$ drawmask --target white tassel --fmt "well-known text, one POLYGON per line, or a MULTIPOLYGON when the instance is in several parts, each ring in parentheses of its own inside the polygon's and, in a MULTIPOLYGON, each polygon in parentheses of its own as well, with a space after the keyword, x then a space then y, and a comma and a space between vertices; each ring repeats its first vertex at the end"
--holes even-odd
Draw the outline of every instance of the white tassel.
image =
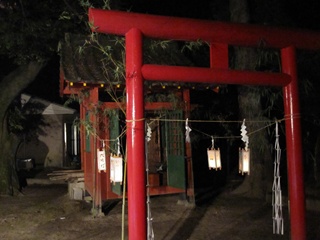
POLYGON ((149 142, 151 140, 152 132, 150 125, 147 123, 147 128, 146 137, 146 141, 149 142))
POLYGON ((280 165, 281 151, 279 143, 278 126, 278 122, 276 122, 276 133, 275 148, 276 154, 275 152, 274 171, 274 180, 272 189, 273 193, 272 197, 273 215, 273 234, 279 234, 283 235, 284 233, 284 226, 282 212, 282 195, 280 177, 280 165))
POLYGON ((186 133, 185 132, 186 138, 186 142, 190 143, 190 132, 193 130, 189 127, 188 123, 188 119, 187 117, 185 125, 186 133))

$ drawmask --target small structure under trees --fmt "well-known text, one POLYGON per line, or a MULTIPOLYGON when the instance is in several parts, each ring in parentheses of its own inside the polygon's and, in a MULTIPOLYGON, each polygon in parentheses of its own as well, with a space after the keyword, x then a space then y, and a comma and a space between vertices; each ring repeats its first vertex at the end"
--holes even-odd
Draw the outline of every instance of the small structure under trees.
MULTIPOLYGON (((125 36, 126 70, 126 106, 117 104, 117 108, 126 108, 126 151, 128 166, 128 199, 129 239, 146 239, 146 192, 145 169, 145 111, 148 105, 144 100, 144 80, 152 81, 202 83, 223 84, 262 85, 283 87, 284 99, 287 151, 291 231, 291 239, 306 239, 305 208, 305 198, 304 194, 302 160, 300 115, 298 93, 298 83, 296 67, 296 48, 301 49, 316 50, 320 49, 320 34, 312 32, 307 32, 261 26, 215 22, 121 12, 90 9, 89 18, 94 32, 125 36), (210 68, 197 68, 193 67, 150 64, 143 62, 143 38, 170 39, 188 41, 196 41, 200 39, 210 44, 210 68), (228 46, 259 47, 262 40, 265 47, 279 49, 281 53, 282 73, 239 71, 229 69, 228 52, 228 46)), ((98 85, 94 87, 94 83, 92 83, 89 94, 85 104, 99 106, 98 85)), ((86 165, 86 158, 96 159, 94 153, 86 152, 82 160, 88 175, 93 173, 92 165, 86 165)), ((81 111, 81 119, 86 119, 93 123, 98 123, 96 115, 87 115, 84 108, 81 111)), ((91 178, 94 182, 93 186, 96 190, 101 182, 98 178, 91 178)), ((69 82, 65 92, 74 90, 75 85, 69 82)), ((85 141, 82 141, 82 149, 86 148, 85 141)), ((96 193, 102 195, 105 190, 101 188, 102 192, 96 193)), ((79 81, 82 86, 88 83, 79 81)), ((83 135, 83 139, 87 136, 83 135)))
MULTIPOLYGON (((124 60, 124 39, 113 36, 96 35, 88 36, 71 35, 67 34, 65 40, 60 44, 61 66, 61 93, 76 97, 80 104, 80 110, 81 166, 84 171, 85 183, 85 188, 92 197, 97 208, 101 207, 103 200, 122 198, 125 179, 123 175, 126 157, 125 140, 126 129, 125 125, 126 119, 124 60), (99 153, 106 161, 102 171, 99 167, 99 153), (116 163, 117 156, 121 163, 116 163)), ((191 152, 190 143, 186 143, 184 137, 184 124, 183 119, 187 118, 190 112, 190 101, 189 88, 182 87, 179 83, 166 83, 145 83, 145 99, 146 121, 154 133, 147 145, 149 194, 158 195, 178 193, 186 194, 192 199, 194 194, 193 186, 191 152), (170 121, 170 119, 181 119, 181 122, 170 121)), ((146 41, 145 46, 147 50, 145 56, 147 62, 156 61, 160 64, 188 65, 192 64, 181 54, 176 43, 172 42, 146 41)))

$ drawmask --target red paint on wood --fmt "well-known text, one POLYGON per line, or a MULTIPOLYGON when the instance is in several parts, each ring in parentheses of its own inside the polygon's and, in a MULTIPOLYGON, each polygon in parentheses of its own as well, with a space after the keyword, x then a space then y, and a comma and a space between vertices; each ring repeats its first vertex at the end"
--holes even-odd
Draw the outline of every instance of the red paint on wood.
POLYGON ((301 132, 298 86, 298 81, 296 65, 296 55, 294 47, 289 47, 281 50, 282 63, 282 68, 283 72, 291 75, 292 79, 291 83, 284 87, 283 91, 284 95, 285 124, 286 133, 287 155, 287 161, 288 177, 289 189, 290 211, 291 233, 291 240, 302 240, 306 239, 305 209, 304 181, 303 172, 301 132))
POLYGON ((235 45, 259 47, 280 48, 286 47, 292 45, 300 49, 320 49, 320 33, 316 32, 302 30, 283 28, 279 28, 268 26, 253 25, 238 23, 232 23, 172 17, 115 11, 111 11, 91 8, 89 11, 89 20, 92 24, 92 30, 97 32, 120 35, 124 35, 132 28, 136 28, 140 30, 144 36, 153 38, 194 41, 201 40, 211 43, 223 43, 229 45, 235 45))
POLYGON ((157 65, 148 65, 142 65, 142 72, 143 76, 146 80, 153 81, 183 82, 203 83, 220 84, 228 84, 251 85, 278 86, 284 86, 288 84, 291 79, 289 75, 281 73, 261 72, 248 71, 230 70, 208 68, 192 67, 171 66, 157 65))
POLYGON ((127 163, 128 189, 127 193, 128 197, 128 233, 129 239, 143 240, 146 239, 147 228, 146 227, 146 204, 145 155, 145 132, 144 109, 144 102, 143 81, 141 72, 142 60, 142 33, 137 29, 131 29, 126 35, 126 96, 127 106, 126 110, 127 128, 127 163))

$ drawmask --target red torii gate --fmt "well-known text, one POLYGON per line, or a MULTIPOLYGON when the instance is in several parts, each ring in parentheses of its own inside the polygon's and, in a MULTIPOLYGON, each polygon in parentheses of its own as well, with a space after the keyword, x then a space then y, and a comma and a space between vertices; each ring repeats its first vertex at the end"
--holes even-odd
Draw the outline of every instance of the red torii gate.
POLYGON ((125 36, 126 42, 126 49, 127 139, 128 187, 128 219, 129 239, 146 239, 146 202, 145 159, 144 102, 143 83, 144 79, 152 81, 174 81, 225 84, 262 85, 283 86, 286 134, 288 175, 290 208, 291 239, 301 240, 306 239, 305 208, 305 200, 303 180, 300 115, 298 91, 298 82, 296 66, 296 48, 312 50, 320 49, 320 34, 308 31, 300 31, 263 26, 231 23, 215 22, 182 18, 168 17, 95 9, 89 9, 89 21, 93 23, 92 30, 100 33, 115 34, 125 36), (142 43, 143 37, 178 40, 193 41, 202 40, 210 43, 210 58, 211 68, 205 68, 166 66, 143 64, 143 54, 142 43), (273 73, 230 70, 228 62, 228 45, 258 47, 262 41, 269 48, 276 48, 281 50, 282 73, 273 73))

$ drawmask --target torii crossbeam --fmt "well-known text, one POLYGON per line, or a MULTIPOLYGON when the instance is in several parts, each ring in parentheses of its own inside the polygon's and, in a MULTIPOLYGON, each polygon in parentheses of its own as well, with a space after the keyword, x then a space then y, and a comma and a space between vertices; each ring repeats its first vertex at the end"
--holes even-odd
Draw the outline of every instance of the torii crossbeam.
POLYGON ((149 15, 96 9, 89 9, 89 20, 92 24, 92 30, 101 33, 121 35, 126 37, 126 49, 127 139, 128 185, 128 224, 130 240, 141 240, 146 239, 146 194, 145 171, 145 149, 144 144, 145 138, 143 85, 144 79, 154 81, 177 81, 200 82, 224 84, 283 86, 286 133, 290 209, 291 239, 302 240, 306 239, 305 208, 305 194, 304 196, 301 132, 300 115, 298 91, 298 82, 296 66, 296 49, 320 50, 320 34, 314 32, 285 29, 254 25, 218 22, 180 18, 149 15), (144 37, 163 39, 191 41, 203 40, 210 44, 211 68, 201 68, 148 65, 143 64, 143 57, 142 41, 144 37), (228 62, 228 45, 238 46, 257 47, 262 43, 267 47, 281 49, 282 73, 264 73, 230 70, 228 62))

